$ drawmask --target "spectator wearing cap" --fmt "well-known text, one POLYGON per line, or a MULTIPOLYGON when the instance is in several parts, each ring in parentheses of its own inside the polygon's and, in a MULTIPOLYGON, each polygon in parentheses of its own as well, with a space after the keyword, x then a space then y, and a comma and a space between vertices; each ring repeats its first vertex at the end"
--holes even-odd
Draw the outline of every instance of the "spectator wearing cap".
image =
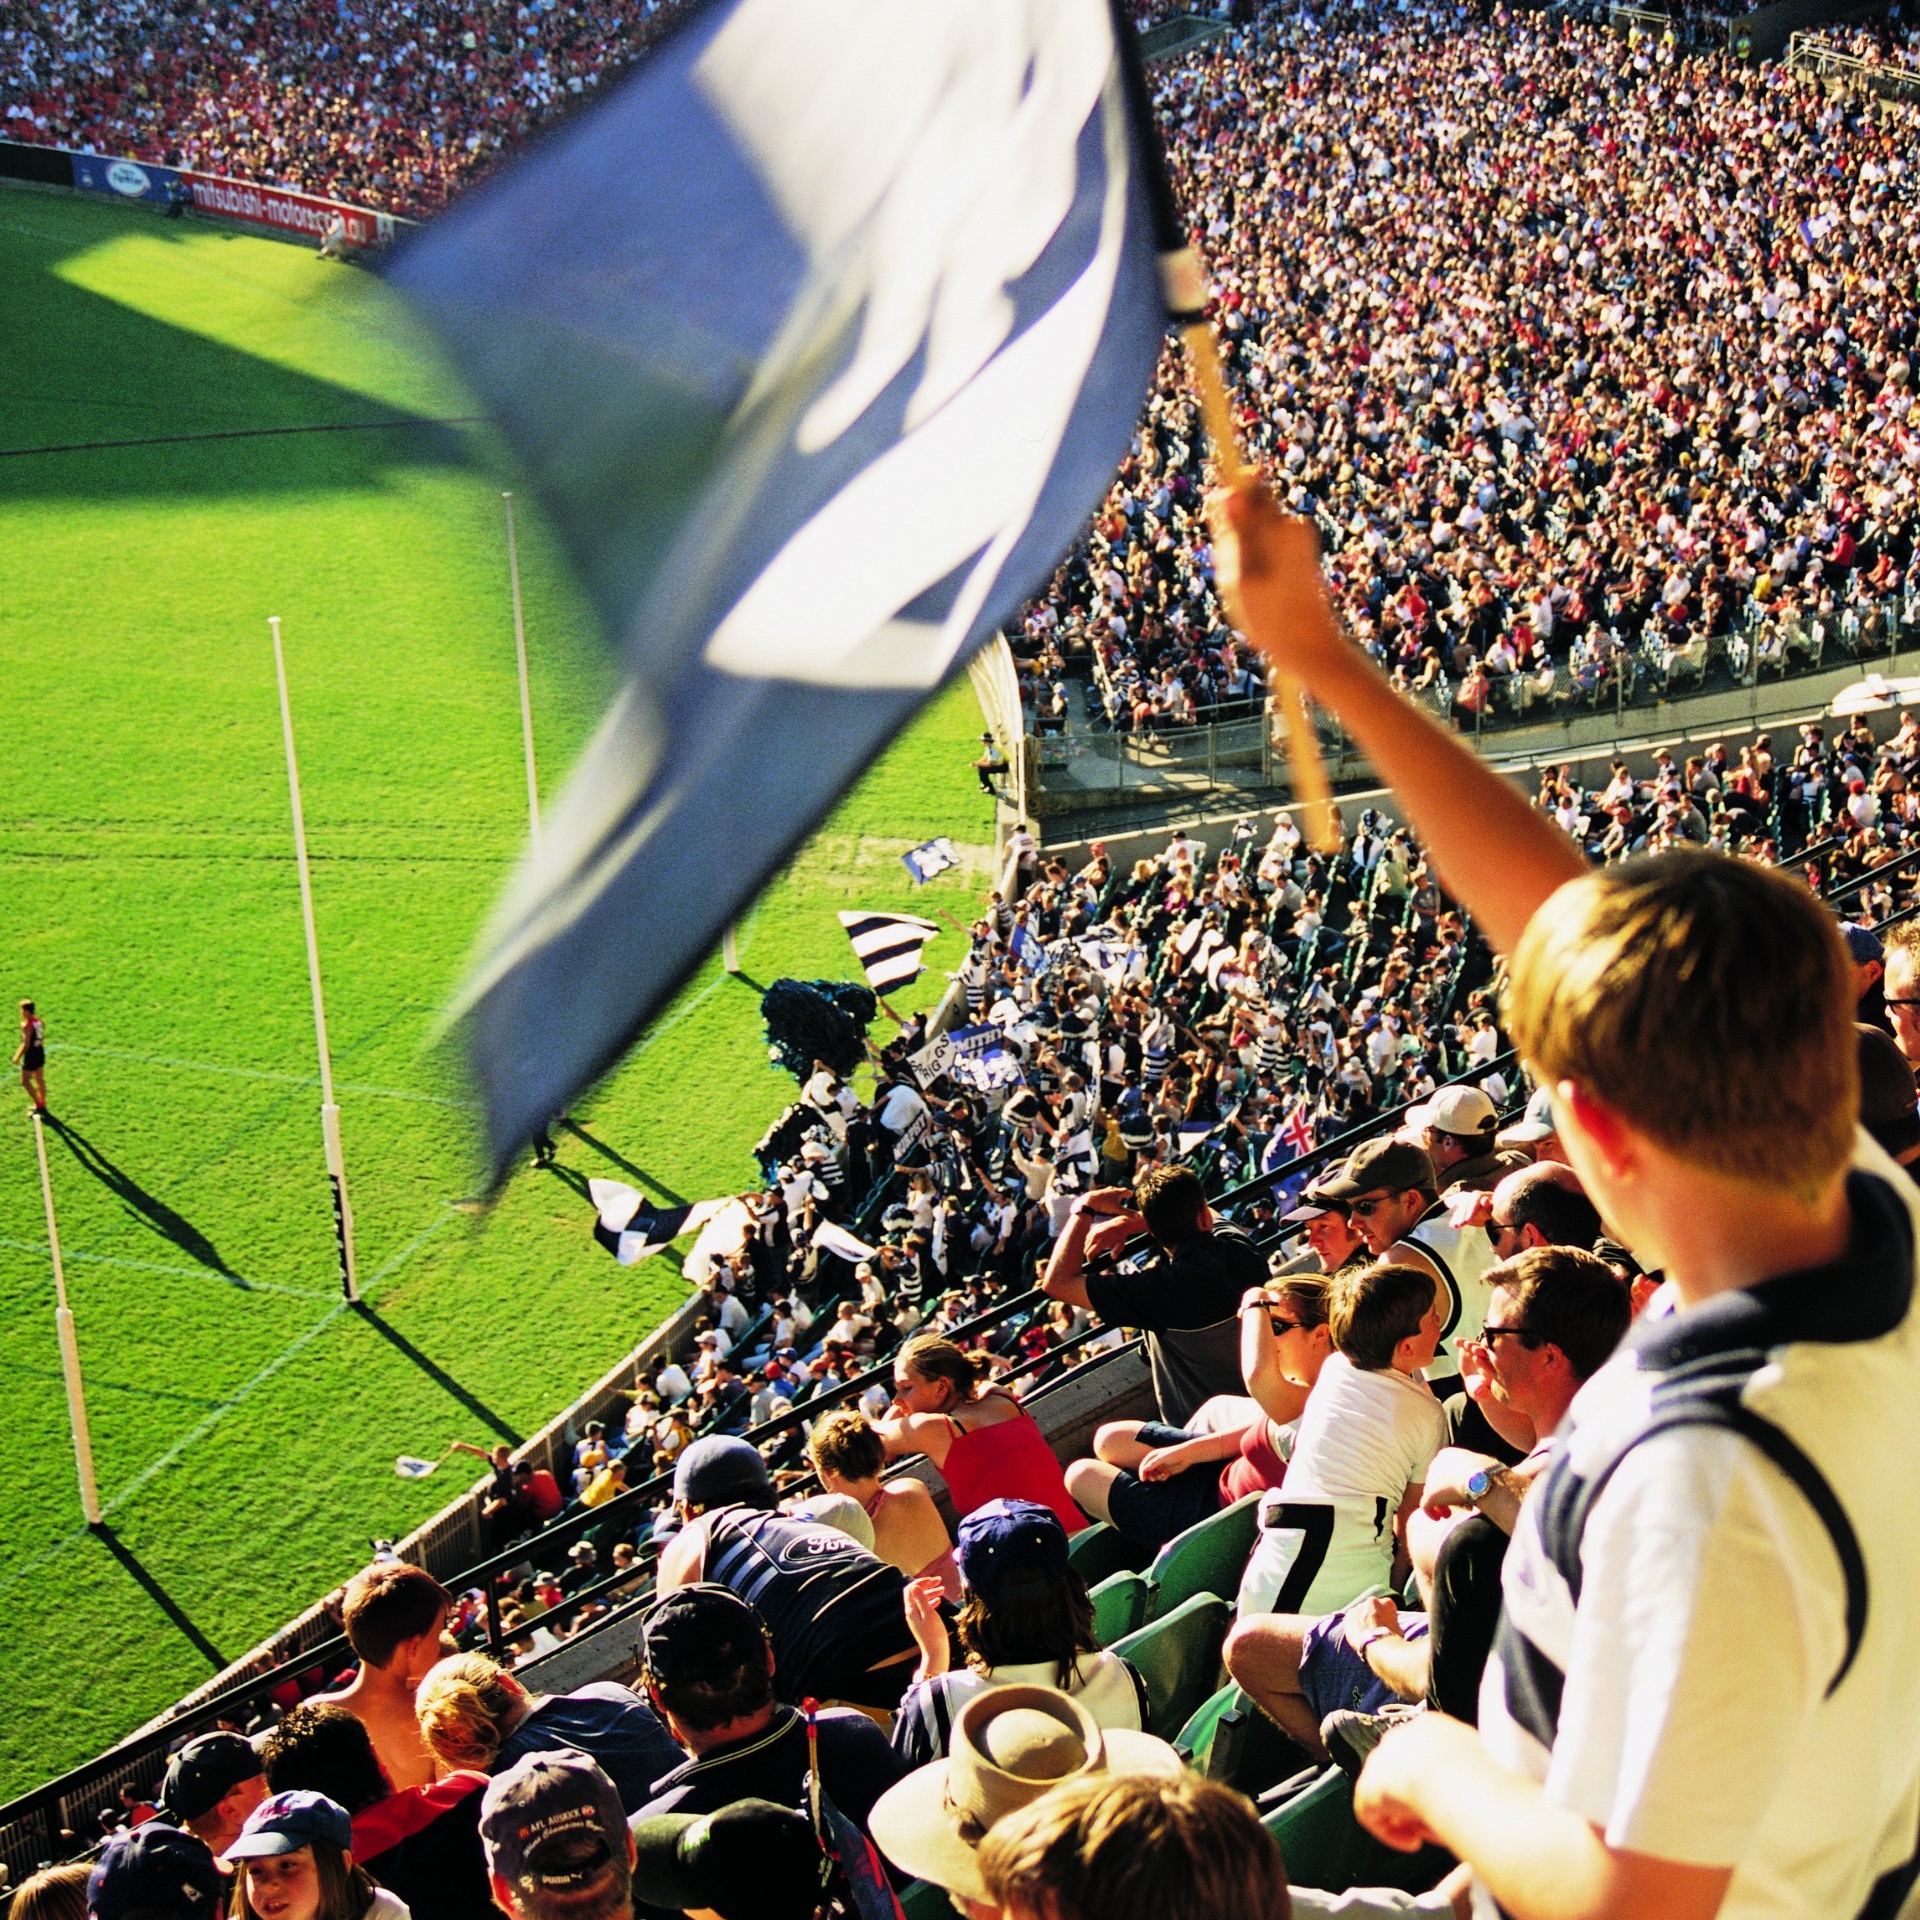
MULTIPOLYGON (((1324 1195, 1316 1181, 1303 1190, 1298 1204, 1280 1218, 1280 1226, 1292 1229, 1306 1240, 1306 1249, 1287 1260, 1270 1263, 1271 1276, 1278 1280, 1296 1275, 1335 1274, 1351 1261, 1370 1258, 1366 1243, 1352 1223, 1345 1205, 1324 1195)), ((1336 1177, 1344 1162, 1329 1170, 1327 1178, 1336 1177)))
POLYGON ((109 1837, 88 1879, 85 1904, 90 1920, 218 1920, 225 1910, 228 1887, 209 1849, 193 1835, 157 1820, 109 1837))
POLYGON ((1859 1024, 1860 1123, 1872 1138, 1891 1158, 1910 1170, 1920 1163, 1920 1108, 1914 1076, 1896 1044, 1877 1027, 1859 1024))
POLYGON ((873 1839, 887 1859, 906 1872, 944 1888, 967 1920, 1001 1920, 1001 1907, 990 1895, 981 1873, 979 1849, 999 1821, 1036 1801, 1058 1784, 1092 1776, 1139 1774, 1170 1778, 1184 1771, 1179 1756, 1170 1744, 1147 1733, 1103 1729, 1079 1701, 1048 1687, 1008 1686, 987 1689, 964 1704, 955 1718, 947 1756, 911 1772, 875 1804, 870 1821, 873 1839))
POLYGON ((1844 922, 1840 930, 1852 963, 1856 992, 1855 1018, 1858 1022, 1875 1027, 1892 1037, 1893 1027, 1886 1008, 1884 984, 1886 954, 1882 941, 1869 927, 1844 922))
POLYGON ((1148 1716, 1143 1684, 1137 1672, 1119 1655, 1100 1649, 1085 1580, 1068 1563, 1068 1536, 1050 1509, 1020 1500, 993 1501, 961 1521, 957 1555, 964 1591, 954 1628, 966 1663, 950 1671, 950 1641, 937 1605, 942 1596, 937 1580, 916 1580, 908 1589, 908 1615, 922 1650, 921 1666, 895 1720, 891 1744, 905 1766, 917 1766, 946 1755, 953 1720, 966 1701, 990 1687, 1021 1685, 1054 1687, 1078 1699, 1102 1727, 1141 1730, 1148 1716))
POLYGON ((347 1584, 343 1606, 343 1628, 361 1667, 353 1680, 335 1695, 318 1696, 345 1707, 365 1724, 388 1780, 396 1788, 425 1785, 434 1778, 435 1765, 421 1738, 414 1705, 415 1688, 435 1662, 453 1647, 443 1643, 452 1596, 426 1570, 398 1561, 383 1561, 362 1571, 347 1584))
POLYGON ((1501 1130, 1496 1136, 1497 1146, 1529 1154, 1535 1162, 1566 1162, 1567 1157, 1558 1135, 1553 1112, 1551 1088, 1543 1086, 1536 1089, 1529 1099, 1520 1120, 1501 1130))
POLYGON ((191 1833, 218 1856, 237 1837, 246 1818, 268 1791, 264 1766, 252 1743, 240 1734, 223 1729, 194 1737, 171 1757, 161 1790, 162 1816, 191 1833))
POLYGON ((1162 1423, 1181 1427, 1209 1397, 1240 1393, 1238 1306, 1246 1291, 1266 1278, 1265 1260, 1243 1231, 1213 1219, 1200 1180, 1191 1168, 1176 1165, 1151 1168, 1131 1191, 1100 1188, 1076 1201, 1073 1216, 1057 1242, 1040 1283, 1049 1296, 1095 1312, 1110 1325, 1137 1327, 1146 1334, 1156 1401, 1162 1423), (1145 1232, 1163 1256, 1138 1273, 1123 1272, 1113 1263, 1125 1241, 1145 1232))
POLYGON ((665 1814, 638 1820, 631 1825, 635 1849, 634 1879, 657 1909, 719 1916, 717 1920, 816 1920, 827 1857, 809 1819, 795 1808, 749 1797, 707 1814, 665 1814))
POLYGON ((378 1886, 352 1855, 352 1824, 345 1808, 325 1795, 305 1790, 271 1794, 250 1813, 240 1835, 222 1857, 237 1869, 230 1920, 408 1920, 409 1907, 392 1891, 378 1886))
POLYGON ((856 1409, 840 1408, 823 1415, 810 1431, 807 1450, 824 1488, 856 1499, 872 1524, 874 1553, 910 1578, 926 1575, 940 1579, 948 1599, 958 1601, 960 1591, 951 1538, 933 1496, 919 1480, 904 1472, 885 1482, 880 1477, 886 1463, 885 1443, 868 1418, 856 1409))
POLYGON ((323 1796, 345 1809, 351 1822, 351 1853, 373 1878, 404 1902, 418 1920, 472 1920, 489 1912, 491 1903, 477 1825, 485 1772, 465 1769, 446 1773, 427 1786, 393 1790, 381 1768, 364 1725, 339 1705, 309 1702, 294 1707, 262 1740, 268 1785, 274 1793, 304 1792, 323 1796))
POLYGON ((565 1750, 528 1755, 488 1783, 481 1806, 480 1830, 494 1903, 511 1920, 625 1920, 632 1911, 633 1844, 617 1791, 606 1773, 589 1757, 565 1750))
POLYGON ((752 1604, 768 1628, 778 1659, 778 1691, 791 1702, 813 1697, 891 1712, 909 1680, 915 1648, 904 1614, 902 1572, 835 1529, 774 1511, 775 1499, 765 1462, 753 1447, 738 1439, 711 1435, 685 1448, 675 1464, 674 1507, 682 1526, 660 1556, 656 1589, 663 1595, 704 1581, 728 1587, 752 1604))
POLYGON ((1477 1086, 1450 1086, 1439 1089, 1430 1099, 1406 1112, 1400 1133, 1427 1149, 1441 1190, 1460 1188, 1490 1190, 1498 1180, 1526 1163, 1527 1155, 1496 1147, 1497 1113, 1492 1100, 1477 1086))
POLYGON ((436 1759, 445 1767, 499 1774, 533 1753, 562 1747, 588 1754, 607 1772, 630 1812, 649 1797, 653 1782, 681 1762, 679 1749, 648 1703, 631 1689, 611 1681, 594 1681, 564 1695, 531 1692, 487 1654, 475 1651, 450 1655, 424 1677, 415 1700, 423 1735, 436 1759))
POLYGON ((1398 1138, 1380 1137, 1357 1148, 1340 1176, 1325 1183, 1325 1192, 1347 1204, 1349 1214, 1376 1260, 1393 1266, 1414 1266, 1434 1279, 1442 1342, 1432 1374, 1449 1379, 1458 1375, 1457 1342, 1477 1335, 1484 1321, 1487 1296, 1485 1276, 1495 1257, 1490 1241, 1478 1225, 1454 1225, 1439 1199, 1432 1159, 1424 1147, 1398 1138))
MULTIPOLYGON (((637 1823, 658 1815, 711 1813, 739 1800, 759 1797, 787 1807, 800 1805, 810 1766, 807 1717, 776 1697, 777 1655, 773 1637, 757 1611, 728 1588, 703 1583, 670 1592, 656 1602, 643 1620, 643 1680, 650 1701, 687 1758, 657 1782, 654 1797, 634 1816, 637 1823)), ((814 1715, 821 1783, 841 1812, 863 1829, 873 1803, 903 1772, 884 1735, 866 1713, 825 1707, 814 1715)))

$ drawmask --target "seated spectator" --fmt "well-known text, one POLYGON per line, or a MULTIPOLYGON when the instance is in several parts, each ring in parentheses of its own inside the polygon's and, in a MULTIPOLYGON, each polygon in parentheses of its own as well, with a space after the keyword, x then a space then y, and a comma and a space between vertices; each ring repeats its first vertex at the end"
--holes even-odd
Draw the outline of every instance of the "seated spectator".
POLYGON ((236 1868, 230 1920, 408 1920, 409 1907, 392 1892, 377 1886, 353 1856, 351 1823, 345 1809, 321 1793, 290 1791, 271 1795, 256 1807, 222 1858, 236 1868))
POLYGON ((171 1757, 160 1794, 162 1817, 189 1831, 218 1856, 237 1837, 247 1816, 269 1790, 261 1757, 245 1736, 222 1729, 193 1738, 171 1757))
POLYGON ((1521 1499, 1546 1464, 1550 1441, 1578 1389, 1617 1347, 1632 1317, 1627 1290, 1600 1258, 1576 1249, 1538 1248, 1493 1268, 1483 1354, 1496 1399, 1540 1439, 1517 1466, 1454 1446, 1440 1450, 1426 1468, 1421 1509, 1406 1523, 1409 1551, 1426 1605, 1426 1617, 1404 1620, 1391 1600, 1361 1600, 1344 1613, 1319 1617, 1273 1614, 1242 1618, 1228 1635, 1227 1669, 1274 1721, 1314 1757, 1330 1754, 1355 1768, 1388 1724, 1381 1712, 1397 1701, 1425 1700, 1460 1719, 1476 1720, 1479 1685, 1500 1609, 1501 1567, 1521 1499))
MULTIPOLYGON (((642 1651, 643 1681, 651 1704, 687 1757, 681 1765, 658 1780, 654 1797, 634 1815, 637 1823, 664 1814, 713 1812, 748 1797, 799 1807, 809 1770, 809 1737, 805 1716, 776 1698, 777 1659, 774 1636, 755 1609, 726 1588, 705 1583, 668 1593, 646 1613, 642 1651)), ((883 1733, 864 1712, 826 1707, 815 1718, 821 1783, 840 1811, 863 1829, 874 1802, 902 1773, 883 1733)))
POLYGON ((944 1477, 957 1514, 962 1517, 993 1499, 1026 1499, 1049 1507, 1070 1533, 1088 1524, 1069 1496, 1061 1466, 1038 1427, 1010 1392, 991 1384, 987 1362, 932 1334, 908 1339, 894 1361, 894 1416, 872 1423, 889 1457, 923 1453, 944 1477))
POLYGON ((384 1771, 394 1787, 422 1786, 434 1779, 435 1765, 421 1739, 414 1703, 415 1689, 432 1665, 451 1647, 442 1644, 452 1596, 424 1570, 399 1561, 385 1561, 364 1570, 347 1584, 343 1608, 343 1627, 361 1669, 338 1694, 319 1696, 345 1707, 366 1725, 384 1771))
POLYGON ((88 1886, 93 1869, 91 1861, 77 1861, 42 1869, 28 1876, 15 1890, 8 1912, 9 1920, 88 1920, 88 1886))
POLYGON ((909 1577, 928 1575, 940 1579, 947 1599, 959 1599, 959 1578, 946 1525, 929 1490, 906 1473, 886 1482, 879 1477, 886 1462, 885 1443, 870 1421, 857 1410, 841 1408, 822 1416, 809 1433, 808 1452, 824 1488, 857 1499, 873 1525, 873 1552, 909 1577))
POLYGON ((1170 1777, 1097 1775, 1065 1783, 997 1822, 979 1849, 980 1876, 993 1912, 1060 1920, 1272 1920, 1320 1909, 1290 1906, 1287 1879, 1278 1848, 1244 1798, 1226 1788, 1188 1773, 1170 1777))
POLYGON ((453 1770, 426 1786, 393 1791, 362 1723, 341 1706, 310 1701, 292 1709, 263 1741, 268 1783, 275 1794, 298 1792, 321 1795, 345 1809, 351 1822, 351 1853, 371 1875, 424 1920, 470 1920, 487 1912, 489 1899, 477 1825, 485 1773, 453 1770))
POLYGON ((681 1754, 651 1708, 633 1690, 610 1681, 593 1681, 565 1695, 531 1693, 484 1652, 468 1652, 443 1658, 423 1679, 415 1700, 423 1737, 442 1766, 499 1774, 529 1754, 561 1747, 589 1755, 612 1778, 629 1813, 649 1797, 652 1783, 680 1762, 681 1754))
POLYGON ((968 1920, 1000 1920, 1001 1908, 991 1900, 980 1871, 979 1849, 995 1825, 1064 1781, 1091 1775, 1143 1774, 1166 1778, 1184 1771, 1178 1754, 1170 1744, 1147 1733, 1102 1729, 1080 1702, 1050 1687, 1008 1686, 988 1689, 966 1702, 954 1720, 948 1754, 908 1774, 873 1806, 870 1825, 874 1841, 889 1861, 909 1874, 945 1889, 968 1920))
POLYGON ((651 1906, 665 1910, 717 1915, 719 1920, 815 1920, 821 1909, 822 1846, 806 1813, 750 1797, 706 1815, 674 1814, 651 1817, 633 1824, 635 1883, 645 1889, 651 1906))
POLYGON ((585 1756, 566 1751, 529 1755, 489 1782, 483 1797, 479 1827, 493 1901, 509 1920, 627 1920, 633 1910, 632 1877, 634 1848, 616 1788, 601 1768, 585 1756))
MULTIPOLYGON (((210 1851, 196 1837, 158 1820, 109 1836, 86 1882, 85 1911, 91 1920, 213 1920, 227 1909, 229 1886, 210 1851)), ((390 1911, 385 1920, 400 1920, 390 1911)))
POLYGON ((1074 1462, 1068 1470, 1068 1488, 1084 1510, 1114 1525, 1139 1547, 1155 1549, 1239 1499, 1283 1484, 1295 1421, 1332 1350, 1326 1281, 1300 1275, 1248 1293, 1241 1310, 1242 1367, 1247 1386, 1259 1388, 1251 1400, 1232 1403, 1250 1408, 1252 1419, 1211 1432, 1132 1422, 1108 1423, 1095 1432, 1095 1459, 1074 1462), (1274 1407, 1290 1417, 1277 1422, 1266 1408, 1273 1397, 1269 1376, 1294 1389, 1274 1407))
POLYGON ((1526 1164, 1525 1154, 1496 1146, 1498 1118, 1494 1104, 1480 1088, 1472 1086, 1442 1087, 1427 1101, 1408 1110, 1401 1123, 1401 1133, 1426 1149, 1443 1192, 1458 1188, 1486 1190, 1526 1164))
POLYGON ((1240 1393, 1238 1311, 1242 1296, 1266 1277, 1264 1260, 1243 1231, 1213 1219, 1199 1178, 1186 1166, 1158 1166, 1144 1173, 1134 1189, 1097 1189, 1078 1200, 1048 1262, 1041 1284, 1050 1296, 1094 1311, 1109 1324, 1138 1328, 1145 1333, 1161 1423, 1181 1428, 1207 1398, 1240 1393), (1112 1263, 1127 1239, 1148 1233, 1162 1256, 1140 1272, 1125 1272, 1112 1263))
POLYGON ((628 1489, 628 1463, 626 1457, 610 1460, 598 1470, 580 1495, 581 1504, 590 1508, 595 1508, 606 1504, 628 1489))
POLYGON ((965 1702, 986 1688, 1009 1685, 1052 1686, 1078 1699, 1102 1727, 1140 1730, 1147 1719, 1144 1685, 1122 1656, 1100 1649, 1085 1581, 1068 1563, 1068 1537, 1049 1509, 1024 1501, 994 1501, 965 1518, 960 1525, 958 1559, 965 1593, 954 1625, 966 1665, 951 1672, 949 1635, 937 1608, 941 1593, 934 1579, 916 1580, 907 1591, 908 1616, 923 1654, 914 1685, 903 1698, 893 1731, 893 1748, 906 1766, 919 1766, 946 1754, 953 1719, 965 1702))
POLYGON ((684 1450, 675 1466, 675 1511, 683 1524, 661 1554, 655 1584, 660 1595, 705 1581, 730 1588, 756 1608, 773 1638, 782 1697, 795 1701, 813 1697, 891 1712, 908 1682, 915 1646, 905 1621, 902 1573, 833 1528, 777 1513, 766 1465, 754 1448, 739 1439, 710 1435, 684 1450))

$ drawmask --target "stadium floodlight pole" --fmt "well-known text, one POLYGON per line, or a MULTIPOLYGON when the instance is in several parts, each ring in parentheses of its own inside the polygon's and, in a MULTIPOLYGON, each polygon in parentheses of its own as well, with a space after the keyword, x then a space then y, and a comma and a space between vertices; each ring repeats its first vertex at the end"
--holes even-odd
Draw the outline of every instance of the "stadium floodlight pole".
POLYGON ((347 1302, 359 1301, 351 1204, 347 1188, 337 1106, 334 1097, 304 822, 279 617, 270 618, 280 701, 322 1090, 321 1116, 326 1164, 332 1192, 341 1283, 347 1302))
POLYGON ((503 491, 506 513, 508 551, 516 646, 532 849, 536 857, 540 851, 541 829, 521 585, 513 493, 503 491))
POLYGON ((89 1527, 101 1524, 102 1511, 97 1489, 76 1333, 64 1283, 64 1272, 44 1138, 44 1122, 40 1108, 31 1113, 56 1291, 56 1322, 84 1516, 89 1527))

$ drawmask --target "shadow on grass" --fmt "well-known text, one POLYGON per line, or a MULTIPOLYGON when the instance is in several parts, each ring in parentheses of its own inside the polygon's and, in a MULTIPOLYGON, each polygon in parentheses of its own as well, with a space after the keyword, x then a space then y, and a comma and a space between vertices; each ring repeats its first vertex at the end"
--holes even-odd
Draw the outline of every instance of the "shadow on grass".
POLYGON ((519 1446, 522 1437, 453 1376, 422 1352, 364 1301, 355 1301, 352 1311, 498 1437, 513 1446, 519 1446))
POLYGON ((573 1134, 591 1149, 638 1181, 646 1184, 654 1194, 671 1205, 687 1205, 685 1196, 662 1182, 590 1133, 575 1120, 568 1118, 555 1122, 573 1134))
POLYGON ((148 1595, 200 1655, 208 1661, 215 1672, 221 1671, 229 1664, 225 1655, 213 1644, 165 1589, 115 1533, 109 1523, 101 1521, 90 1529, 125 1570, 148 1595))
POLYGON ((45 1124, 63 1141, 79 1166, 97 1180, 149 1227, 193 1260, 241 1288, 250 1290, 250 1283, 231 1268, 209 1237, 171 1206, 147 1190, 69 1122, 48 1113, 45 1124))

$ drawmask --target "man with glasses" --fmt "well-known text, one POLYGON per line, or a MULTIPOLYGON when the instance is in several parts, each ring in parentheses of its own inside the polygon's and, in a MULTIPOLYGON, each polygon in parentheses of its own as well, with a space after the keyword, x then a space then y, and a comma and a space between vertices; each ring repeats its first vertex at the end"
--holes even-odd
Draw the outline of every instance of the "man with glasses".
POLYGON ((1439 1199, 1433 1161, 1423 1147, 1392 1137, 1368 1141, 1354 1151, 1343 1174, 1320 1184, 1320 1193, 1345 1205, 1349 1219, 1378 1262, 1416 1267, 1434 1277, 1442 1340, 1428 1379, 1441 1392, 1460 1375, 1459 1344, 1479 1333, 1486 1307, 1485 1274, 1497 1256, 1484 1230, 1456 1225, 1439 1199))
POLYGON ((1883 1004, 1897 1045, 1910 1068, 1920 1069, 1920 920, 1908 920, 1890 932, 1885 943, 1883 967, 1883 1004))

